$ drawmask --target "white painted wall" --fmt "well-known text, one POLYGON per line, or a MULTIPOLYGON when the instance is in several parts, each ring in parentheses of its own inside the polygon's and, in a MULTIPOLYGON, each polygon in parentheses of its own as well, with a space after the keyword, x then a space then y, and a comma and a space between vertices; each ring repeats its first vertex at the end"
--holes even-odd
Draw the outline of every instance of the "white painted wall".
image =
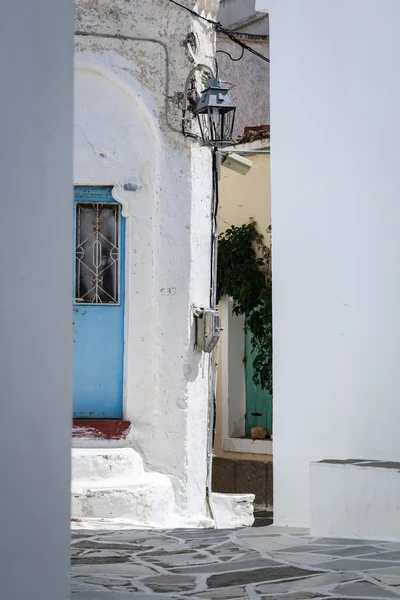
POLYGON ((353 463, 325 462, 311 462, 310 473, 310 497, 311 519, 310 536, 325 537, 359 538, 381 540, 385 539, 400 541, 400 524, 398 516, 400 512, 400 475, 398 462, 382 462, 378 461, 353 463))
POLYGON ((1 83, 0 106, 0 173, 1 187, 0 258, 2 281, 0 288, 0 530, 0 597, 9 600, 66 600, 69 596, 70 450, 72 405, 71 401, 72 347, 71 311, 72 193, 72 69, 73 51, 72 4, 59 0, 22 1, 3 5, 0 41, 0 67, 1 83))
MULTIPOLYGON (((132 422, 131 434, 121 443, 130 445, 142 455, 146 470, 167 474, 173 483, 178 507, 184 517, 195 517, 206 512, 205 494, 208 405, 208 357, 194 351, 192 304, 209 305, 210 255, 211 159, 209 151, 181 134, 181 106, 178 101, 188 82, 192 70, 200 62, 214 68, 214 30, 178 7, 160 0, 132 5, 122 0, 106 0, 94 8, 92 2, 79 0, 76 7, 77 27, 79 31, 133 36, 138 39, 122 41, 105 37, 76 36, 74 179, 75 184, 114 185, 114 198, 122 203, 127 220, 126 259, 124 417, 132 422), (138 192, 123 192, 122 185, 130 180, 138 184, 138 192), (196 43, 187 47, 187 37, 191 32, 196 43)), ((215 16, 217 3, 200 0, 198 8, 210 10, 215 16)), ((77 445, 90 445, 85 439, 76 441, 77 445)))
POLYGON ((273 133, 271 152, 274 301, 274 443, 275 519, 277 523, 309 525, 309 462, 327 458, 399 459, 400 383, 399 355, 400 337, 399 301, 400 211, 400 116, 399 29, 400 5, 397 0, 270 0, 271 66, 271 118, 273 133))

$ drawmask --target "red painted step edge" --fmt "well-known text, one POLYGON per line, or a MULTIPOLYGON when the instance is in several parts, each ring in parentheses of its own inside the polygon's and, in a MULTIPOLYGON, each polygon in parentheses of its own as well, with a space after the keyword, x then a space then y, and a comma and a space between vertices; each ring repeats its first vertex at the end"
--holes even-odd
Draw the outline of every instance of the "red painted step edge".
POLYGON ((78 419, 73 421, 72 437, 75 438, 79 437, 100 440, 111 440, 124 439, 127 435, 131 427, 131 422, 126 420, 121 420, 115 419, 111 420, 92 420, 78 419))

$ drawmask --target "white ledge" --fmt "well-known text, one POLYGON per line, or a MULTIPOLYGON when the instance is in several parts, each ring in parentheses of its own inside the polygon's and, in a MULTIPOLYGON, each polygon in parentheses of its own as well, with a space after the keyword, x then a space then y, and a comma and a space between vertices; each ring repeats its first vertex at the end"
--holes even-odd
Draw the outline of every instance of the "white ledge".
POLYGON ((223 450, 226 452, 249 453, 254 454, 260 454, 273 455, 273 444, 272 440, 256 440, 240 438, 225 438, 223 441, 223 450))

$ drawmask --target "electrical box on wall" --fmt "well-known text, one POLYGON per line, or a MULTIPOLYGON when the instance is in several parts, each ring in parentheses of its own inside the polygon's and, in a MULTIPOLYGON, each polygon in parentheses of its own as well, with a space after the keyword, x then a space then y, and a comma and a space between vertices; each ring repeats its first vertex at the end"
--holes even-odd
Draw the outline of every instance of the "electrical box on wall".
POLYGON ((219 313, 217 309, 205 309, 201 308, 194 311, 195 316, 196 334, 196 348, 201 351, 208 353, 212 352, 220 336, 221 326, 219 313))

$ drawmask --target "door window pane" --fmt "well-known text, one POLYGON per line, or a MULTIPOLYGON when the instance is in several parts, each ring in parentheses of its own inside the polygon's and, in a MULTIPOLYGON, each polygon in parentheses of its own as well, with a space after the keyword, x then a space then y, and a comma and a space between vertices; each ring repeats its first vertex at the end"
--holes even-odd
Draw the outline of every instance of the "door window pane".
POLYGON ((75 291, 75 301, 82 303, 94 303, 119 304, 119 205, 107 203, 76 203, 76 256, 75 291))

